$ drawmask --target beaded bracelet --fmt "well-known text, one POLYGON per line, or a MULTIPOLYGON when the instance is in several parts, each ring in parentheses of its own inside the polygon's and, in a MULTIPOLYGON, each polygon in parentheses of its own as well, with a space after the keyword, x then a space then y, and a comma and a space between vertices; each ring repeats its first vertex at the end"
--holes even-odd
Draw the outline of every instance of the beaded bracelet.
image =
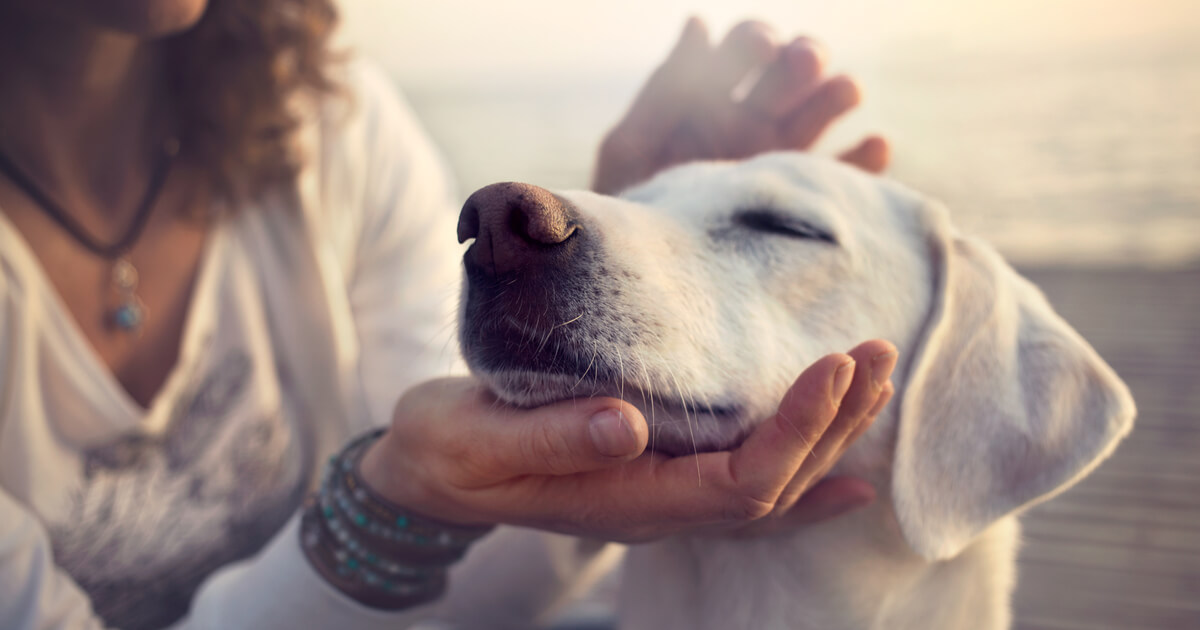
POLYGON ((397 506, 380 497, 361 480, 356 467, 366 449, 384 433, 377 429, 355 439, 338 454, 331 457, 325 469, 319 492, 306 502, 301 525, 301 540, 307 556, 322 575, 346 594, 367 605, 380 608, 397 609, 436 599, 444 591, 447 567, 462 557, 469 545, 490 531, 492 526, 466 526, 444 523, 397 506))
POLYGON ((315 509, 306 509, 301 522, 301 537, 305 552, 310 562, 325 579, 339 590, 362 604, 378 609, 397 610, 436 600, 443 593, 446 582, 446 572, 444 568, 429 571, 406 580, 395 576, 385 575, 363 565, 362 561, 349 555, 346 550, 330 538, 315 509))
POLYGON ((384 430, 380 429, 363 436, 349 444, 337 463, 332 461, 328 470, 337 477, 337 483, 330 484, 333 499, 350 515, 353 522, 371 534, 397 543, 451 550, 462 550, 491 530, 492 526, 453 525, 427 517, 393 504, 380 496, 362 482, 358 470, 358 464, 368 447, 382 435, 384 430))

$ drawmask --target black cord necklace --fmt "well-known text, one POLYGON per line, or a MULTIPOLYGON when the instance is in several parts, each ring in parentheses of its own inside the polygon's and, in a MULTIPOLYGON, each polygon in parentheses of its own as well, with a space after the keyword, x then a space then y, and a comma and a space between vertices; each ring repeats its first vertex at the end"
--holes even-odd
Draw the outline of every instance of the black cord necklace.
POLYGON ((145 193, 128 227, 120 237, 111 243, 105 243, 92 235, 60 206, 6 155, 0 150, 0 170, 74 240, 96 256, 112 262, 112 285, 118 297, 116 306, 106 314, 106 323, 124 332, 137 334, 145 320, 146 310, 142 301, 136 294, 139 273, 126 256, 142 233, 179 149, 178 140, 170 138, 163 143, 161 153, 155 164, 145 193))

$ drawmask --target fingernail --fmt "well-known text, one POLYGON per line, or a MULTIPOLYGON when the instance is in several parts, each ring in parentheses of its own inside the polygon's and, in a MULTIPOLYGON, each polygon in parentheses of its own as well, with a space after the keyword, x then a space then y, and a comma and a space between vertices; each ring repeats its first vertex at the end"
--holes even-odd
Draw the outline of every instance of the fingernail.
POLYGON ((848 391, 853 378, 855 363, 853 360, 849 360, 838 367, 833 378, 832 387, 830 394, 832 399, 835 403, 839 403, 848 391))
POLYGON ((597 450, 603 455, 611 457, 625 456, 635 451, 637 447, 637 438, 632 428, 621 412, 615 409, 606 409, 592 416, 589 423, 590 436, 597 450))
POLYGON ((889 378, 897 362, 898 354, 895 350, 875 356, 872 360, 871 373, 872 383, 875 389, 882 388, 889 378))

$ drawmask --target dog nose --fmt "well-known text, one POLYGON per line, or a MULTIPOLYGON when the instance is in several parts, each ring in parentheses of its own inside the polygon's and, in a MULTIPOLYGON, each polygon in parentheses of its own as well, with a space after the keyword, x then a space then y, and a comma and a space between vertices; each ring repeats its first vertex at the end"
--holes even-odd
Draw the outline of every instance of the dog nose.
POLYGON ((528 184, 507 182, 490 185, 480 189, 471 195, 463 206, 458 223, 458 238, 460 243, 472 238, 476 241, 466 252, 465 261, 491 275, 503 274, 548 261, 579 228, 574 207, 567 201, 542 188, 528 184))

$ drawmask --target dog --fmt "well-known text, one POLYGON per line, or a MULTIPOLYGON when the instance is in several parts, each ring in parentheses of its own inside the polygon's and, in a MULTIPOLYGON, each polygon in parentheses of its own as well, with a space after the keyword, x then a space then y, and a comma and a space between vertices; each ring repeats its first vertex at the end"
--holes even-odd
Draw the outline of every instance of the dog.
POLYGON ((1066 489, 1095 467, 1131 428, 1136 409, 1125 385, 1085 341, 1054 312, 1043 296, 984 243, 956 232, 943 206, 893 181, 868 175, 834 161, 797 153, 774 153, 741 162, 695 163, 673 168, 615 198, 580 191, 556 193, 525 184, 494 184, 471 195, 460 216, 459 241, 475 240, 466 252, 460 335, 461 350, 472 372, 506 402, 527 407, 575 397, 617 396, 639 407, 651 424, 651 449, 674 456, 735 447, 757 423, 771 415, 795 376, 817 358, 873 337, 892 340, 900 351, 895 398, 830 473, 863 477, 882 491, 874 505, 830 521, 755 540, 679 536, 629 549, 618 608, 622 628, 633 629, 999 629, 1009 627, 1019 528, 1015 514, 1066 489))

